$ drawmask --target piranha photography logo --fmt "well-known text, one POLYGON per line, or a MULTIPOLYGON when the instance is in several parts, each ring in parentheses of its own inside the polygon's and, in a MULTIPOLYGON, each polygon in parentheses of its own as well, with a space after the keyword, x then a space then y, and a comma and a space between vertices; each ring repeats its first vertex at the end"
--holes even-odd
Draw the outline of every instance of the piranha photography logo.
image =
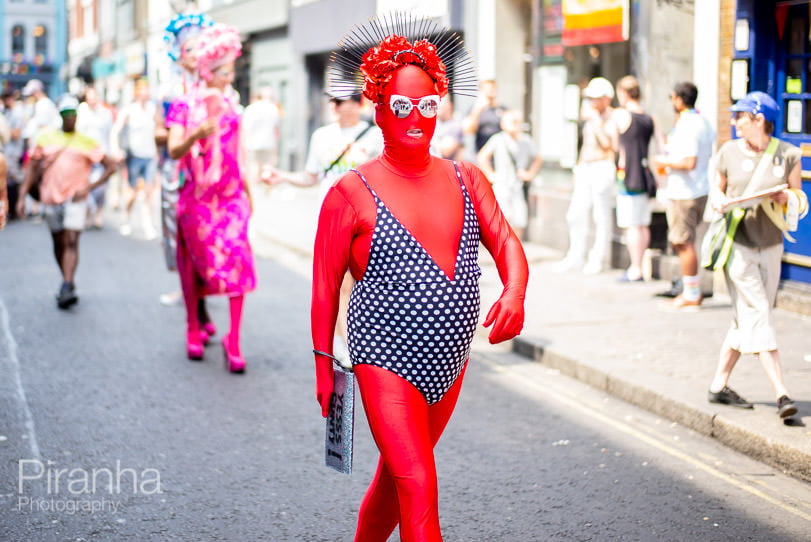
POLYGON ((114 466, 108 466, 88 468, 82 467, 59 467, 55 462, 36 459, 20 459, 18 463, 17 504, 16 509, 21 512, 54 512, 71 514, 84 513, 117 512, 121 510, 123 499, 135 495, 154 495, 162 493, 160 471, 153 468, 138 469, 127 467, 123 467, 120 460, 116 460, 114 466))

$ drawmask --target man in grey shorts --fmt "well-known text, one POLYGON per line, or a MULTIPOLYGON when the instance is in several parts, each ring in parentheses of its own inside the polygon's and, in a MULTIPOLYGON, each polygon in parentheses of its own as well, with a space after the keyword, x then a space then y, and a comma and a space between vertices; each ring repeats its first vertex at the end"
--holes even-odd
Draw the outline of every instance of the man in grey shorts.
POLYGON ((59 111, 62 121, 62 127, 43 130, 35 141, 30 163, 20 193, 17 209, 19 216, 23 217, 25 213, 25 198, 35 181, 37 176, 41 177, 40 194, 46 220, 51 232, 55 256, 63 278, 57 298, 57 306, 61 309, 67 309, 79 301, 75 291, 74 278, 78 262, 78 240, 85 223, 87 210, 87 198, 91 190, 103 184, 114 171, 114 161, 105 154, 98 142, 87 136, 76 132, 75 128, 77 116, 78 100, 72 96, 66 96, 59 101, 59 111), (91 184, 89 180, 92 164, 102 162, 105 168, 98 180, 91 184))
POLYGON ((702 301, 698 272, 698 258, 695 246, 696 230, 702 221, 709 189, 708 170, 715 134, 708 121, 697 112, 695 107, 698 91, 695 85, 689 82, 682 82, 675 85, 670 97, 674 109, 679 118, 667 138, 666 155, 654 157, 654 165, 658 171, 666 171, 668 204, 667 217, 669 230, 668 239, 679 257, 682 274, 683 291, 667 304, 676 309, 698 308, 702 301))

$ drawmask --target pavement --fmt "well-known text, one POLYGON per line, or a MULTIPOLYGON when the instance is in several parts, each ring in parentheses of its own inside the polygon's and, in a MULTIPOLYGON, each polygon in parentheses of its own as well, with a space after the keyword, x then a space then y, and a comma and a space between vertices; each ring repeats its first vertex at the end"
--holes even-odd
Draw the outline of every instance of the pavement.
MULTIPOLYGON (((730 386, 755 405, 752 411, 707 402, 707 391, 717 363, 720 347, 732 315, 729 298, 722 294, 706 299, 699 310, 690 312, 669 311, 656 293, 668 289, 670 282, 655 280, 633 283, 618 283, 621 270, 612 270, 596 275, 554 272, 554 263, 562 257, 559 251, 528 242, 524 245, 531 268, 526 301, 526 319, 523 333, 511 342, 511 349, 544 365, 551 371, 563 373, 671 421, 694 430, 798 478, 811 482, 811 318, 777 308, 774 314, 785 380, 800 412, 785 421, 778 418, 774 393, 756 356, 742 356, 732 376, 730 386)), ((280 186, 256 189, 251 236, 257 256, 277 254, 280 248, 305 257, 311 257, 320 199, 319 190, 280 186)), ((500 293, 500 285, 494 264, 484 249, 481 254, 483 315, 500 293)))

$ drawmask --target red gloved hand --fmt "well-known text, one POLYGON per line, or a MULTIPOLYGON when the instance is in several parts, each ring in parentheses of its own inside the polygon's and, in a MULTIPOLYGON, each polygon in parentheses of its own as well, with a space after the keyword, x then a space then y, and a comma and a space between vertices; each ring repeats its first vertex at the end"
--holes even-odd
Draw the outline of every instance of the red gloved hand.
POLYGON ((493 323, 493 327, 488 337, 489 343, 494 344, 511 339, 518 335, 522 331, 524 320, 524 307, 523 298, 518 298, 503 294, 492 307, 488 313, 483 325, 488 328, 493 323))
POLYGON ((329 411, 331 399, 333 394, 334 382, 334 370, 332 364, 332 360, 323 356, 316 355, 316 398, 322 409, 322 417, 326 418, 329 411))

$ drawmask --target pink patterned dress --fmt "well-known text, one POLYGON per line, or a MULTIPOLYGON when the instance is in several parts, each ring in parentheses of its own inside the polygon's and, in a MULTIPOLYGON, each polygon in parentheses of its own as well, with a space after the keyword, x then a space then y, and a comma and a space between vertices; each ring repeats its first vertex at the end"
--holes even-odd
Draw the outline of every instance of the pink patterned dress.
POLYGON ((256 288, 256 276, 253 255, 248 239, 248 223, 251 212, 249 200, 246 193, 238 159, 239 131, 240 117, 231 100, 218 93, 209 94, 205 99, 202 92, 188 99, 174 102, 167 115, 166 126, 181 125, 187 135, 206 119, 219 117, 219 132, 196 142, 189 153, 181 159, 180 170, 183 177, 177 209, 178 221, 178 267, 185 270, 190 263, 197 276, 201 295, 241 295, 256 288))

